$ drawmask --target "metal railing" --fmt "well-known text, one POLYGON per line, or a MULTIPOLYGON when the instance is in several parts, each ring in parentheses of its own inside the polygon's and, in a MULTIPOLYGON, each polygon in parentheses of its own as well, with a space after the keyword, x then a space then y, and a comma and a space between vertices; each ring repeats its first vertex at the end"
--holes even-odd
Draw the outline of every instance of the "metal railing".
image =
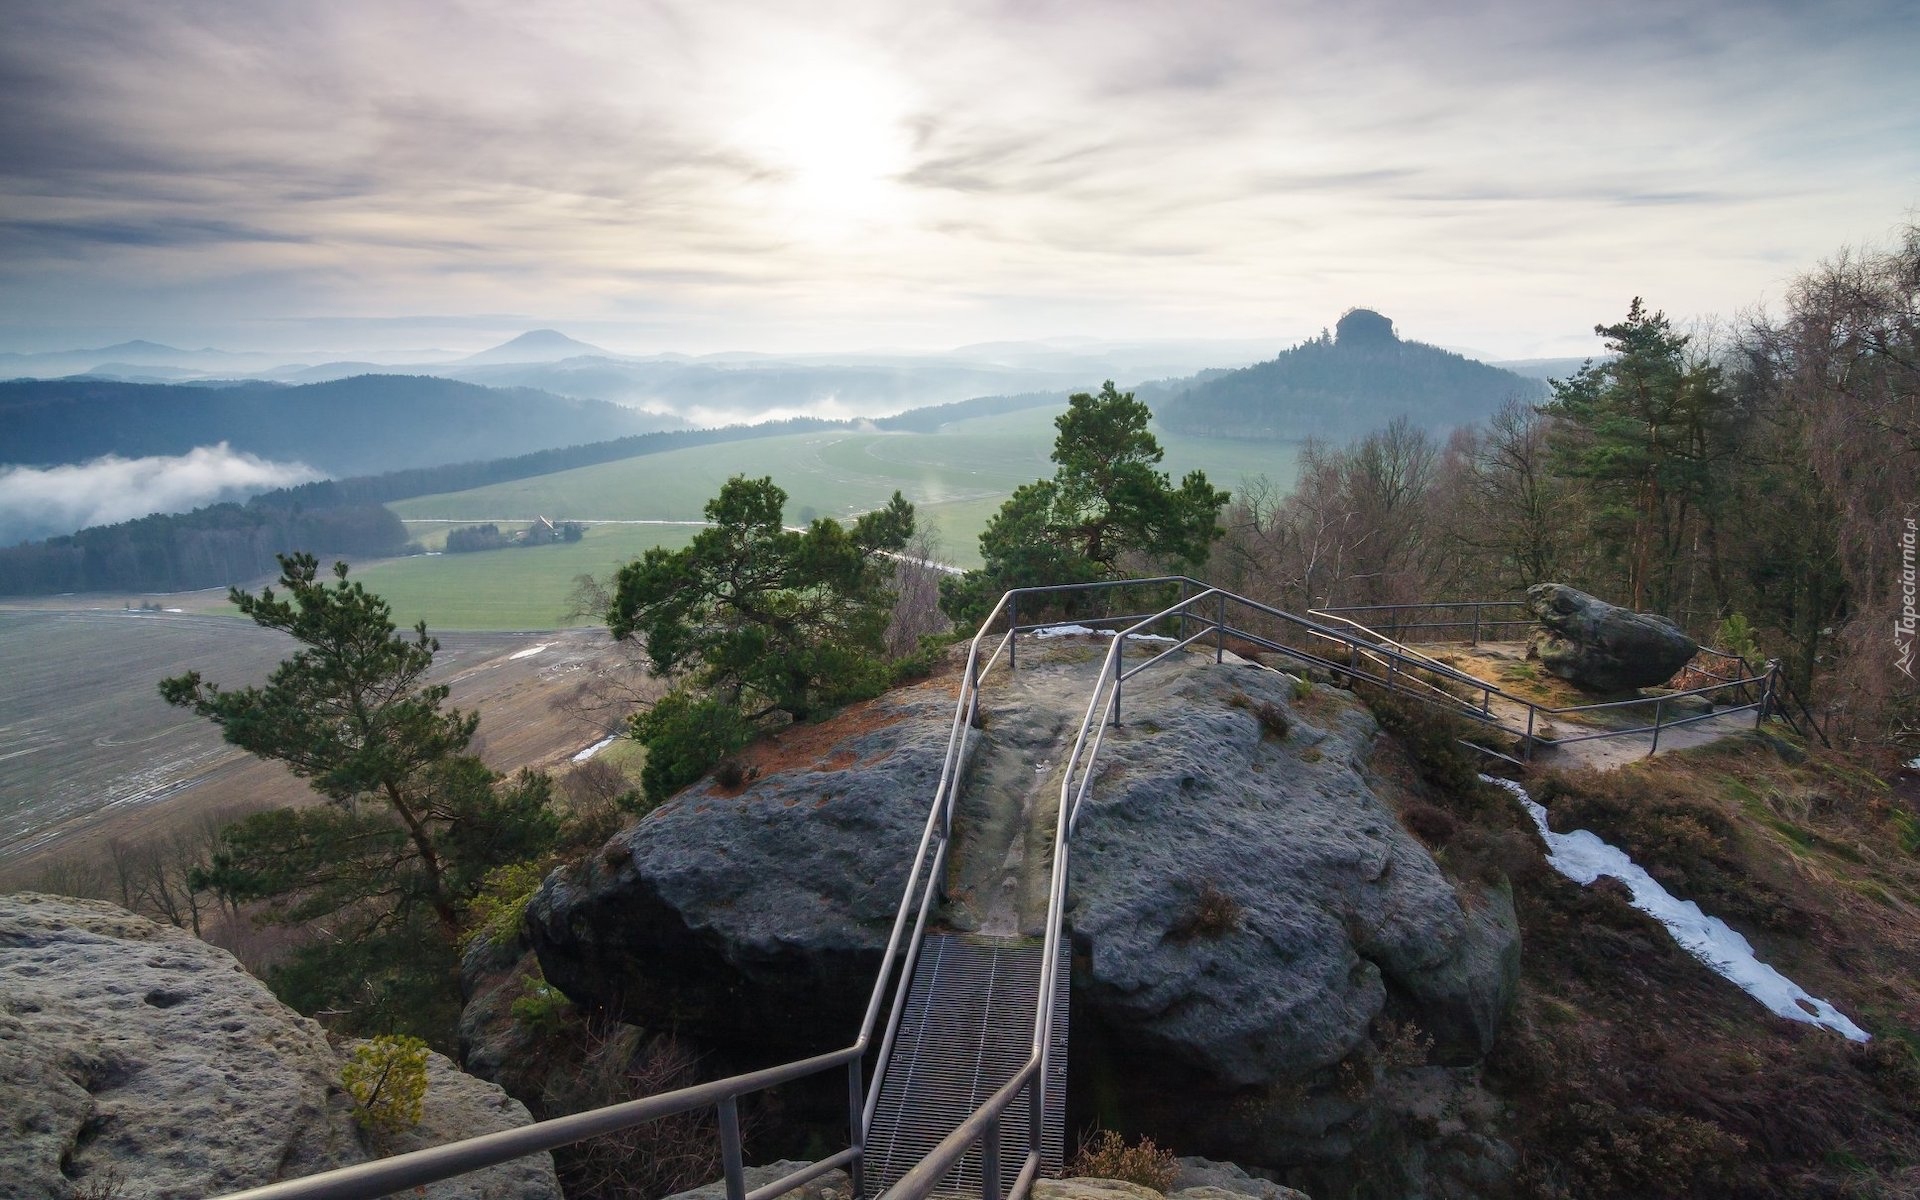
MULTIPOLYGON (((1330 606, 1310 610, 1314 616, 1358 616, 1360 622, 1389 634, 1397 640, 1459 641, 1457 633, 1466 632, 1469 643, 1477 645, 1486 635, 1517 626, 1532 626, 1535 622, 1526 602, 1513 600, 1464 600, 1357 606, 1330 606), (1453 631, 1454 636, 1436 635, 1421 639, 1408 639, 1406 634, 1431 630, 1453 631), (1438 617, 1451 611, 1463 614, 1448 619, 1412 620, 1413 617, 1438 617)), ((1483 640, 1500 640, 1494 636, 1483 640)))
MULTIPOLYGON (((1225 621, 1226 601, 1240 599, 1188 579, 1174 578, 1150 582, 1203 588, 1162 611, 1142 617, 1096 617, 1103 624, 1132 622, 1114 632, 1063 773, 1053 841, 1048 905, 1041 956, 1042 966, 1030 1055, 1013 1076, 880 1198, 884 1200, 925 1200, 977 1143, 981 1148, 983 1200, 1001 1200, 1002 1119, 1024 1094, 1027 1102, 1027 1143, 1021 1166, 1003 1200, 1024 1200, 1042 1162, 1043 1117, 1056 1002, 1056 987, 1073 830, 1091 786, 1107 729, 1118 724, 1123 683, 1205 638, 1213 637, 1216 663, 1223 658, 1228 630, 1225 621), (1183 633, 1150 658, 1129 668, 1122 667, 1127 646, 1137 636, 1160 623, 1179 618, 1183 633), (1212 616, 1197 633, 1185 633, 1193 619, 1212 616)), ((1014 621, 1007 636, 1040 626, 1021 626, 1014 621)))

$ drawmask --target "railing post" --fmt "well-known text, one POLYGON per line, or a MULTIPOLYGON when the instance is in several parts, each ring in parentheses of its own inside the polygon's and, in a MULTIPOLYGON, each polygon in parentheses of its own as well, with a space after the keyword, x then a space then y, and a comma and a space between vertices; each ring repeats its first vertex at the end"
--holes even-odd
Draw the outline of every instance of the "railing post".
POLYGON ((1008 641, 1009 663, 1009 671, 1017 670, 1017 642, 1019 625, 1018 616, 1018 602, 1017 595, 1009 597, 1009 610, 1010 632, 1008 641))
POLYGON ((1028 1084, 1029 1108, 1028 1134, 1029 1150, 1037 1159, 1043 1157, 1044 1137, 1044 1094, 1046 1072, 1043 1068, 1028 1084))
POLYGON ((1523 754, 1523 761, 1530 762, 1532 758, 1535 743, 1534 732, 1535 721, 1537 710, 1533 704, 1528 703, 1528 714, 1523 754))
POLYGON ((1223 663, 1224 649, 1224 633, 1226 598, 1224 593, 1218 597, 1216 624, 1216 665, 1223 663))
POLYGON ((744 1175, 740 1126, 736 1098, 728 1095, 718 1103, 718 1119, 726 1194, 729 1200, 745 1200, 746 1191, 744 1175))
POLYGON ((1779 670, 1778 661, 1769 662, 1765 684, 1755 718, 1755 728, 1759 729, 1767 716, 1774 698, 1775 680, 1779 670))
POLYGON ((1123 680, 1116 666, 1110 713, 1110 725, 1117 728, 1121 725, 1120 713, 1121 705, 1121 696, 1123 680))
POLYGON ((1656 707, 1655 720, 1652 733, 1652 739, 1648 757, 1652 757, 1657 753, 1664 703, 1664 697, 1656 699, 1656 707))
POLYGON ((982 1200, 1001 1200, 1000 1162, 1001 1149, 1000 1121, 998 1114, 989 1122, 983 1138, 981 1166, 982 1174, 982 1200))
POLYGON ((864 1193, 864 1160, 865 1140, 863 1078, 862 1060, 856 1057, 849 1063, 848 1092, 851 1145, 854 1155, 848 1169, 853 1200, 862 1200, 864 1193))

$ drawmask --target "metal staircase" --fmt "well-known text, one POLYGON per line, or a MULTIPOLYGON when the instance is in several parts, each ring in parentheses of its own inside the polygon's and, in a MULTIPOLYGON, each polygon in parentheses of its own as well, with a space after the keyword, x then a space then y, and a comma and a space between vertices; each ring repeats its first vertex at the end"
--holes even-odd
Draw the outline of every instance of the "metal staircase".
MULTIPOLYGON (((1043 944, 1040 938, 993 938, 974 935, 929 934, 923 942, 891 1062, 887 1067, 866 1148, 868 1186, 876 1193, 892 1186, 1024 1066, 1031 1052, 1033 1017, 1041 988, 1043 944)), ((1067 948, 1061 944, 1054 980, 1056 1017, 1052 1028, 1043 1112, 1043 1170, 1057 1170, 1062 1163, 1067 1042, 1067 948)), ((976 1145, 937 1186, 941 1194, 978 1195, 982 1192, 980 1149, 976 1145)), ((1004 1144, 1019 1145, 1028 1115, 1023 1105, 1000 1115, 1004 1144)), ((1010 1190, 1022 1164, 1011 1156, 1001 1159, 1001 1193, 1010 1190)))

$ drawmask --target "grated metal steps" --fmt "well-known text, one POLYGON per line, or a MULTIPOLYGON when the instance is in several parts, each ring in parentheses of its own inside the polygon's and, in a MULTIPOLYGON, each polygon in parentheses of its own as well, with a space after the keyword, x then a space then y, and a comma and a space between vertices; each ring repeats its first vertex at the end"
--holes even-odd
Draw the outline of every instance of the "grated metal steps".
MULTIPOLYGON (((1030 1058, 1043 950, 1041 940, 934 934, 924 939, 890 1065, 885 1073, 866 1149, 866 1187, 875 1196, 897 1181, 1012 1076, 1030 1058)), ((1043 1125, 1043 1174, 1059 1170, 1063 1153, 1069 962, 1062 938, 1043 1125)), ((1011 1186, 1024 1159, 1027 1145, 1028 1106, 1023 1096, 1002 1115, 1002 1191, 1011 1186)), ((976 1145, 938 1187, 939 1194, 980 1195, 980 1153, 976 1145)))

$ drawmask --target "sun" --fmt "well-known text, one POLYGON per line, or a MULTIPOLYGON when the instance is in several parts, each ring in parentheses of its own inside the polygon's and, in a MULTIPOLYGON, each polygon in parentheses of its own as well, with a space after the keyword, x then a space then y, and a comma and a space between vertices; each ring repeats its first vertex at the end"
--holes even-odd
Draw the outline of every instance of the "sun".
POLYGON ((763 92, 762 103, 741 122, 738 144, 769 171, 770 191, 786 217, 801 230, 823 236, 850 234, 897 216, 905 196, 897 177, 910 165, 911 143, 903 121, 901 92, 881 74, 843 63, 815 62, 803 70, 784 72, 785 78, 763 92))

